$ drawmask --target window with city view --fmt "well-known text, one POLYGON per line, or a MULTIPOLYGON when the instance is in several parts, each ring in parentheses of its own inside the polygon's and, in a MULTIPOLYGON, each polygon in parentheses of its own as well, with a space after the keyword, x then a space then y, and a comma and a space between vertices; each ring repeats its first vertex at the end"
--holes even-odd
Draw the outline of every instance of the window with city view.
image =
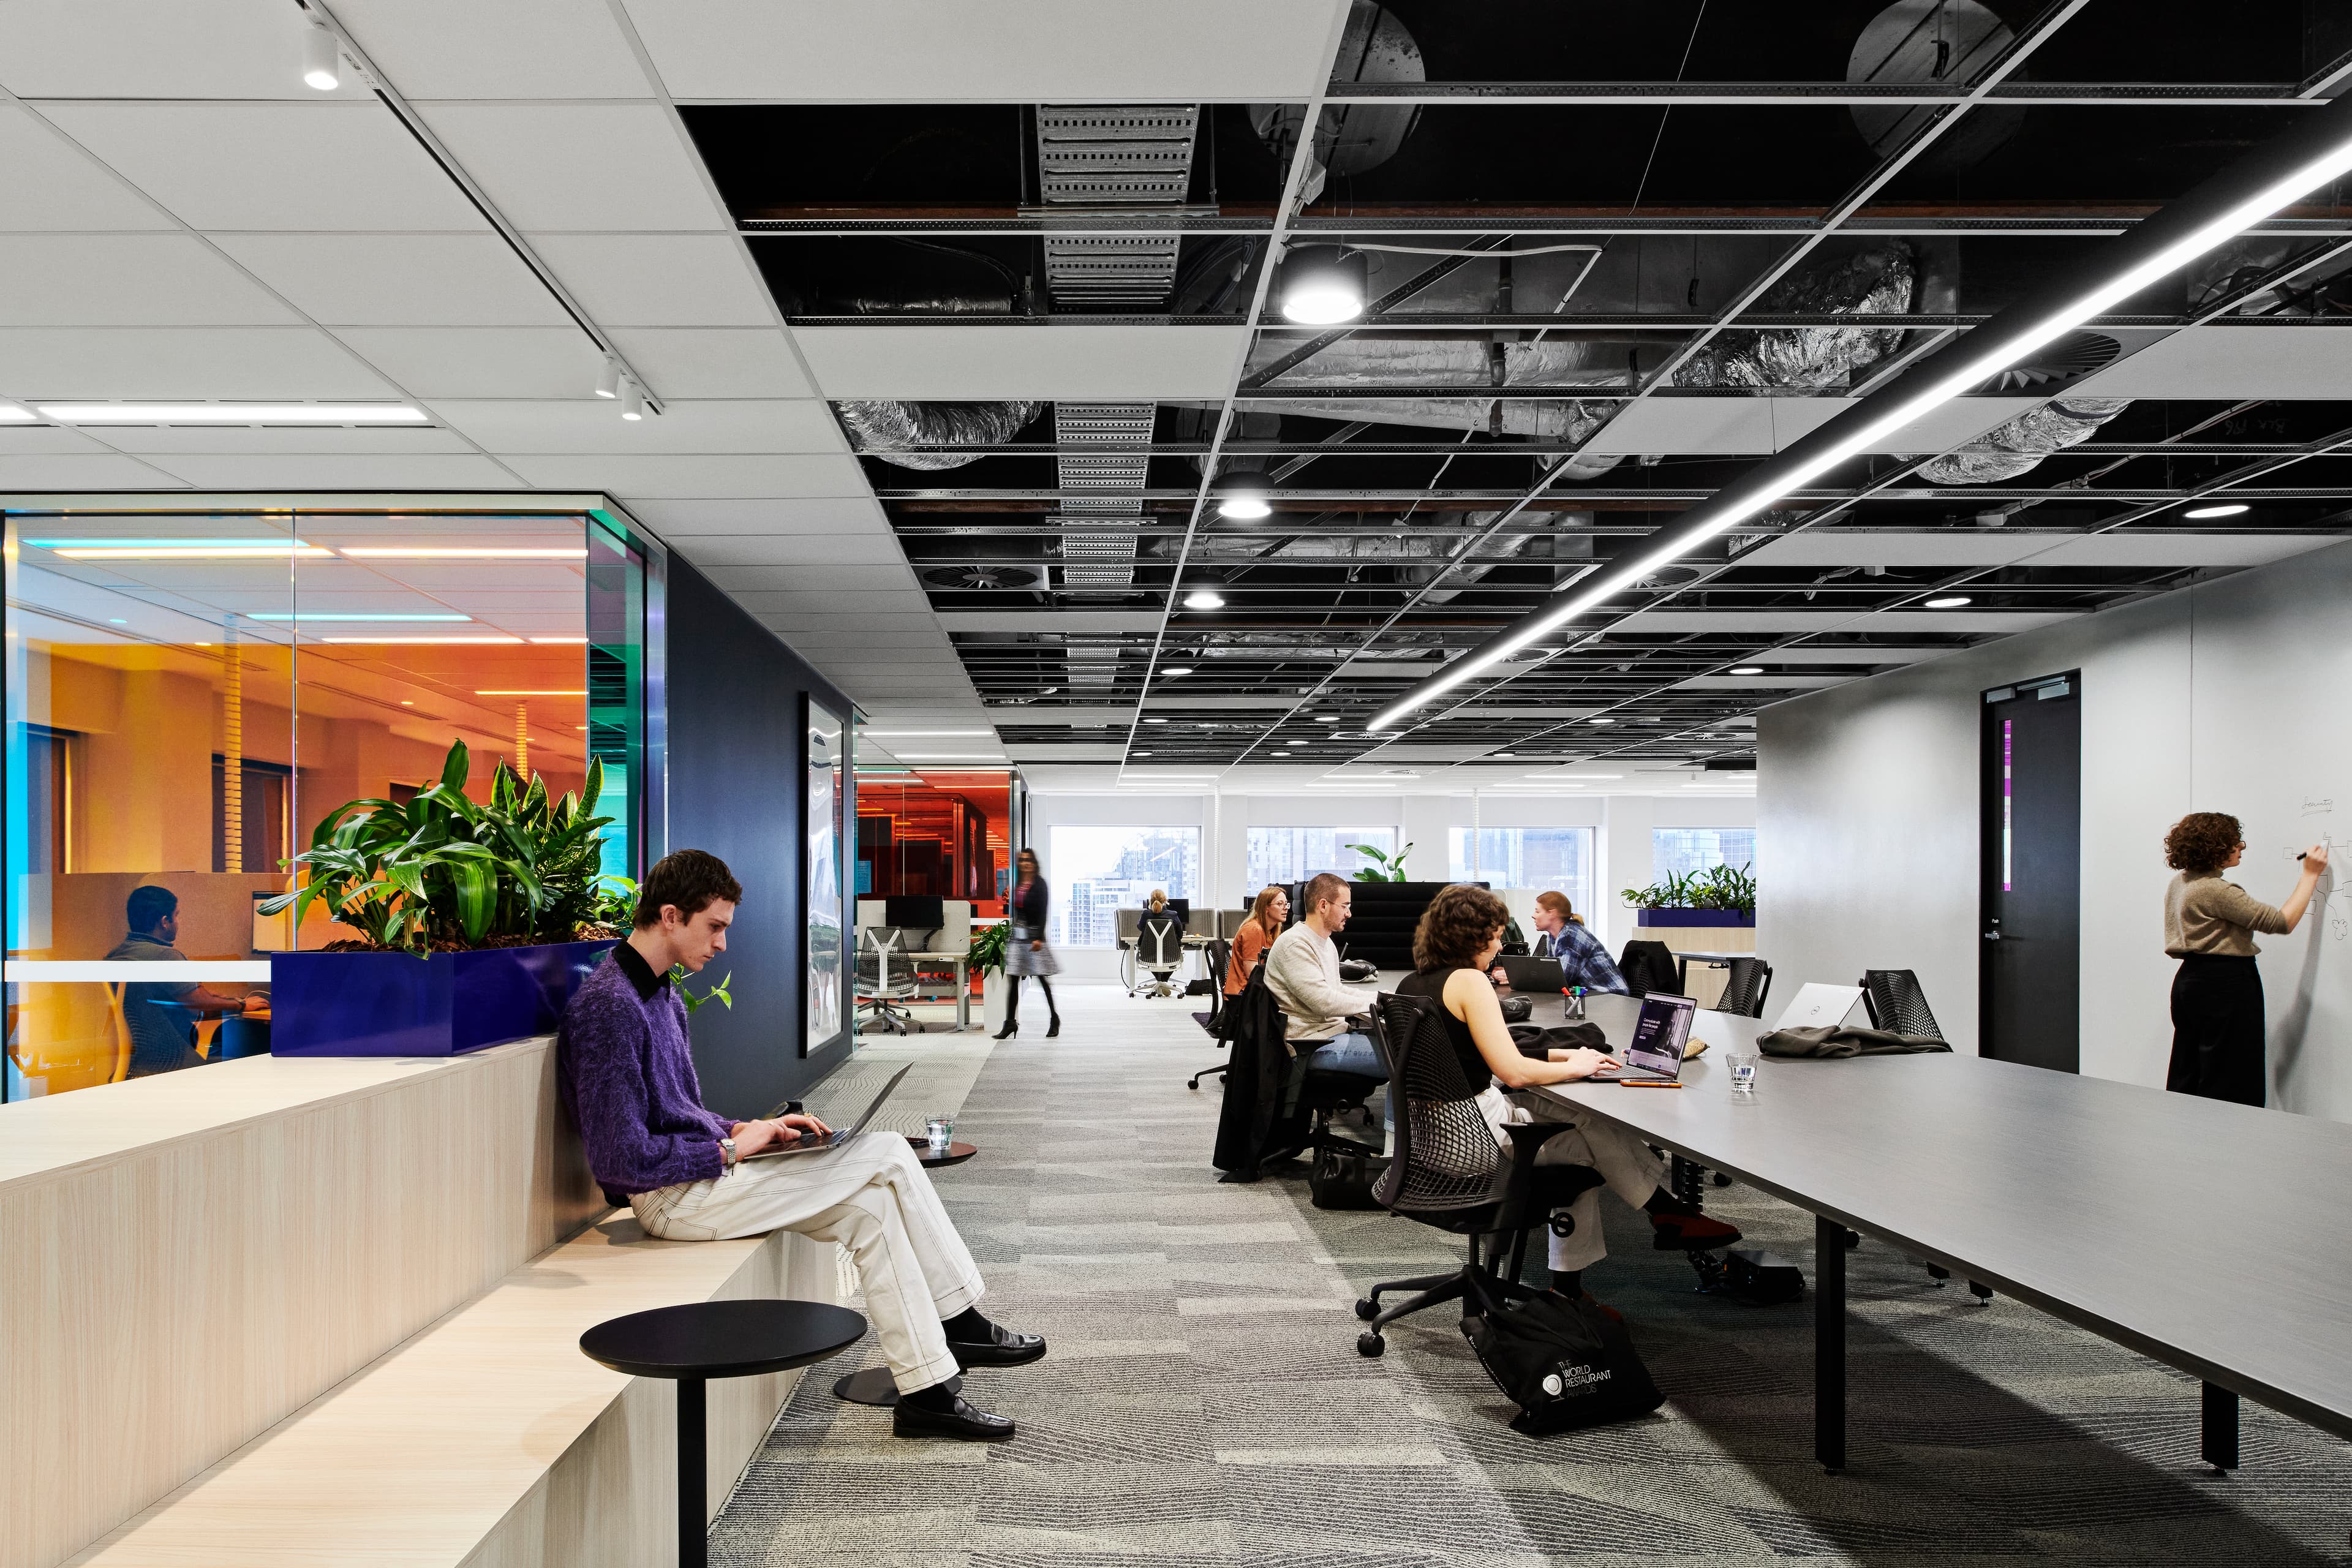
POLYGON ((1751 827, 1678 827, 1654 829, 1652 879, 1660 881, 1670 875, 1682 876, 1726 864, 1737 868, 1753 867, 1755 857, 1755 830, 1751 827))
POLYGON ((1072 947, 1116 947, 1118 909, 1139 909, 1155 889, 1173 899, 1194 899, 1200 886, 1201 834, 1199 827, 1063 825, 1052 827, 1046 874, 1052 884, 1051 942, 1072 947))
POLYGON ((1470 826, 1454 826, 1449 833, 1449 879, 1459 881, 1484 881, 1491 887, 1560 891, 1580 914, 1590 914, 1592 900, 1593 829, 1582 826, 1542 827, 1489 827, 1478 829, 1477 854, 1473 859, 1470 826))
POLYGON ((1392 827, 1325 827, 1252 826, 1247 829, 1247 872, 1244 890, 1252 897, 1267 885, 1295 883, 1328 871, 1349 878, 1370 862, 1350 845, 1366 845, 1385 854, 1393 851, 1397 831, 1392 827))

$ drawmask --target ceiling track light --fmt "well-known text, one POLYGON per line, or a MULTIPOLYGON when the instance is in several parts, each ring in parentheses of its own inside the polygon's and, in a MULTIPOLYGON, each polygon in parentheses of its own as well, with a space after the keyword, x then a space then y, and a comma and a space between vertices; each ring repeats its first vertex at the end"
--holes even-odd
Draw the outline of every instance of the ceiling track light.
MULTIPOLYGON (((1854 458, 1879 449, 1906 427, 2307 195, 2352 171, 2352 98, 2341 98, 2296 120, 2288 131, 2107 243, 2037 290, 2000 311, 1689 510, 1637 554, 1620 560, 1561 605, 1524 620, 1389 707, 1372 722, 1375 729, 1390 727, 1551 635, 1567 623, 1634 586, 1854 458)), ((1521 507, 1538 499, 1570 465, 1561 464, 1531 490, 1521 507)))
POLYGON ((1363 313, 1368 297, 1368 266, 1364 253, 1328 245, 1291 247, 1283 261, 1278 296, 1280 311, 1286 320, 1302 325, 1329 325, 1355 320, 1363 313))
POLYGON ((306 85, 318 91, 334 91, 340 85, 341 65, 338 40, 326 27, 314 24, 306 29, 303 44, 302 79, 306 85))
POLYGON ((633 379, 624 382, 621 417, 627 421, 640 421, 645 417, 646 403, 642 389, 633 379))
POLYGON ((623 374, 618 361, 614 356, 608 354, 604 357, 594 394, 599 398, 611 400, 619 398, 623 374))

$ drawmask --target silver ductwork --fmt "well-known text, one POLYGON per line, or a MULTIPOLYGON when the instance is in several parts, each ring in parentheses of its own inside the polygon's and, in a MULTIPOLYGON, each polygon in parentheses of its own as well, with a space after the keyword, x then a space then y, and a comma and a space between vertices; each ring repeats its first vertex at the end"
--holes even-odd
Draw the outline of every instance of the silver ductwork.
MULTIPOLYGON (((1263 538, 1214 533, 1193 540, 1186 559, 1191 566, 1244 563, 1253 565, 1342 563, 1400 567, 1402 579, 1410 584, 1444 581, 1426 595, 1427 603, 1445 604, 1505 563, 1528 560, 1531 542, 1540 539, 1549 546, 1551 559, 1578 563, 1591 560, 1591 536, 1564 531, 1550 533, 1516 532, 1484 541, 1468 560, 1458 559, 1470 542, 1460 534, 1409 531, 1394 534, 1307 535, 1285 541, 1270 549, 1263 538)), ((1558 529, 1591 521, 1590 511, 1522 514, 1528 523, 1558 529)), ((1487 511, 1464 514, 1464 524, 1474 529, 1491 525, 1501 513, 1487 511)), ((1171 556, 1179 547, 1175 541, 1161 541, 1156 552, 1171 556)))
MULTIPOLYGON (((1330 174, 1351 175, 1375 169, 1395 154, 1418 121, 1420 106, 1402 103, 1357 103, 1323 110, 1297 203, 1302 208, 1318 199, 1330 174)), ((1353 0, 1332 69, 1332 80, 1356 82, 1420 82, 1426 79, 1424 62, 1417 42, 1395 16, 1371 0, 1353 0)), ((1253 126, 1279 165, 1286 167, 1296 147, 1306 108, 1301 103, 1255 106, 1251 112, 1253 126)))
POLYGON ((982 453, 961 454, 909 451, 915 447, 968 447, 982 448, 1003 446, 1041 413, 1045 405, 1037 402, 970 403, 875 401, 842 401, 834 406, 859 452, 877 456, 901 468, 929 471, 953 468, 975 461, 982 453))
POLYGON ((2061 396, 2013 418, 1961 448, 1930 461, 1918 470, 1920 478, 1932 484, 1979 484, 2007 481, 2026 473, 2049 455, 2085 441, 2129 405, 2129 399, 2061 396))
MULTIPOLYGON (((1809 327, 1722 332, 1675 373, 1672 384, 1687 387, 1843 388, 1862 371, 1895 351, 1906 333, 1900 328, 1809 327)), ((1910 247, 1897 243, 1856 254, 1840 262, 1799 272, 1767 292, 1757 307, 1763 313, 1898 315, 1911 312, 1917 286, 1917 268, 1910 247)))

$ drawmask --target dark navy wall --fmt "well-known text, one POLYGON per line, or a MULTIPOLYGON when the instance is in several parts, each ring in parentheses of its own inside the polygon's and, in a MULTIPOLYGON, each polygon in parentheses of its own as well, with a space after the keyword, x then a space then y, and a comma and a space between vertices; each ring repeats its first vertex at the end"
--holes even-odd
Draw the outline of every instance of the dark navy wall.
POLYGON ((667 848, 703 848, 725 859, 746 891, 727 949, 695 985, 697 990, 731 972, 732 1010, 713 1003, 693 1014, 692 1031, 697 1068, 707 1106, 734 1119, 754 1118, 816 1081, 848 1055, 845 1030, 829 1047, 803 1058, 804 783, 803 695, 812 692, 845 720, 851 711, 847 699, 688 563, 673 554, 668 559, 667 611, 667 848))

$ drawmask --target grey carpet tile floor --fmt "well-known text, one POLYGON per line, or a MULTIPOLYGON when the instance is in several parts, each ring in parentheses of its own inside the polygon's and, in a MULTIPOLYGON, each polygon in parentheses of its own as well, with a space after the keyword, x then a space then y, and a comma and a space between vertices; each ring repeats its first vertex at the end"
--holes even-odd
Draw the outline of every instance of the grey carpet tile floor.
MULTIPOLYGON (((1444 1307, 1391 1327, 1383 1359, 1359 1357, 1351 1303, 1369 1283, 1450 1268, 1460 1256, 1448 1237, 1379 1213, 1316 1211, 1300 1167, 1252 1184, 1219 1184, 1208 1164, 1220 1083, 1188 1091, 1183 1079, 1217 1055, 1181 1005, 1069 982, 1059 1038, 1026 1034, 992 1048, 972 1035, 875 1041, 825 1087, 824 1107, 859 1100, 903 1061, 919 1062, 908 1114, 952 1110, 981 1155, 935 1180, 990 1280, 990 1315, 1051 1339, 1045 1362, 971 1374, 967 1394, 1021 1423, 1014 1441, 990 1446, 895 1440, 887 1412, 836 1402, 837 1374, 875 1362, 872 1341, 803 1380, 711 1532, 711 1561, 735 1568, 1503 1568, 2016 1564, 2341 1565, 2352 1521, 2352 1447, 2248 1405, 2242 1471, 2218 1479, 2199 1464, 2194 1382, 2011 1300, 1984 1304, 1870 1241, 1850 1257, 1850 1471, 1826 1477, 1811 1459, 1811 1314, 1806 1304, 1753 1309, 1699 1293, 1681 1256, 1650 1250, 1647 1225, 1604 1198, 1612 1256, 1586 1282, 1624 1314, 1668 1404, 1638 1422, 1539 1439, 1521 1436, 1444 1307)), ((1742 1187, 1708 1190, 1708 1207, 1811 1270, 1811 1217, 1742 1187)))

